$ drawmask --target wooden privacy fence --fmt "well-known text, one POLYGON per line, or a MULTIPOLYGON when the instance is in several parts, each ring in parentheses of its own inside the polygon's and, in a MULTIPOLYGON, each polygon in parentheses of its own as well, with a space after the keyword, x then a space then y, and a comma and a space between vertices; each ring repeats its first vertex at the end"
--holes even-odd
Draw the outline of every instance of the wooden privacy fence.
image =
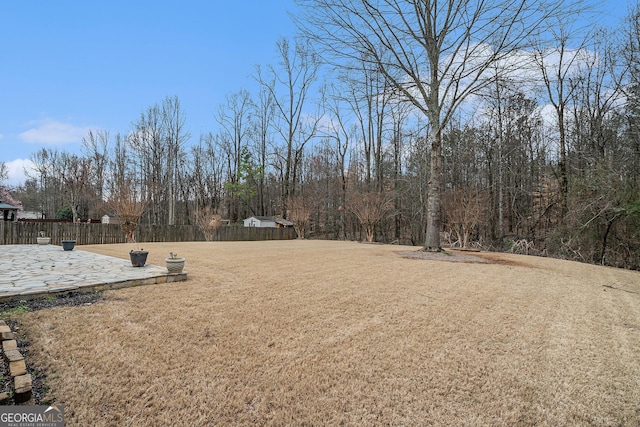
MULTIPOLYGON (((35 244, 40 231, 44 231, 44 235, 51 238, 51 244, 60 245, 62 240, 76 240, 77 245, 96 244, 126 243, 125 235, 119 225, 95 223, 83 224, 45 222, 41 223, 33 222, 10 222, 0 221, 0 245, 17 244, 35 244)), ((137 242, 169 242, 192 241, 204 241, 204 235, 197 226, 185 225, 139 225, 135 234, 137 242)), ((221 241, 289 240, 297 238, 293 228, 265 228, 234 226, 225 226, 218 229, 214 241, 221 241)))

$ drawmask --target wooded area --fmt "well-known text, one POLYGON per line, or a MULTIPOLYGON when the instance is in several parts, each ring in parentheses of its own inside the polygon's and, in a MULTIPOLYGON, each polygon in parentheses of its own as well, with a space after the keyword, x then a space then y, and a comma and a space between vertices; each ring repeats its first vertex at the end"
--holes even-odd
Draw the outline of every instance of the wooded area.
POLYGON ((127 134, 93 131, 84 138, 84 152, 75 154, 48 148, 34 153, 30 180, 10 192, 25 208, 53 217, 67 209, 74 219, 113 214, 112 201, 123 182, 132 183, 145 206, 140 231, 147 225, 178 226, 194 224, 197 210, 207 209, 234 224, 251 215, 277 215, 294 221, 300 234, 311 238, 367 240, 423 245, 432 250, 448 245, 538 254, 635 269, 640 268, 640 13, 636 5, 622 28, 607 29, 577 21, 580 2, 542 2, 395 1, 307 0, 299 2, 304 13, 298 17, 304 38, 278 41, 276 65, 257 66, 254 74, 260 88, 255 94, 243 90, 229 95, 215 116, 214 131, 192 138, 178 97, 169 97, 143 111, 127 134))

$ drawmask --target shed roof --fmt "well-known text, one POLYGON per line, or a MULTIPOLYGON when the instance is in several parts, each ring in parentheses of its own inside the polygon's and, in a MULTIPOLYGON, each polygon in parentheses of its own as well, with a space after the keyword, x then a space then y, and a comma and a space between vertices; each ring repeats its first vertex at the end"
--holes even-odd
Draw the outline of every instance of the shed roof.
POLYGON ((252 217, 261 221, 275 221, 275 219, 274 217, 266 216, 254 216, 252 217))
POLYGON ((18 210, 18 207, 7 204, 0 200, 0 209, 5 210, 18 210))

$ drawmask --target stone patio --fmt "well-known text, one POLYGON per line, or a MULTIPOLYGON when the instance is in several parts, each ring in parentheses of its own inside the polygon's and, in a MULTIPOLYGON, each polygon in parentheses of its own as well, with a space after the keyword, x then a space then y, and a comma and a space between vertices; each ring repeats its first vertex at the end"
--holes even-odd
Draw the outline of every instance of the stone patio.
POLYGON ((103 290, 187 280, 187 273, 169 274, 165 267, 146 265, 142 267, 133 267, 130 261, 80 250, 64 251, 61 246, 51 245, 0 245, 0 302, 45 297, 65 292, 103 290))

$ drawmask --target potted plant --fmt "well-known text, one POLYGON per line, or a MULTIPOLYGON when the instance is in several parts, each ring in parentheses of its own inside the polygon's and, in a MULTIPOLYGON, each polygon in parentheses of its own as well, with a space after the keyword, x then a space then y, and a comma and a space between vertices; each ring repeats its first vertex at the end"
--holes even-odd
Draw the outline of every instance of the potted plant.
POLYGON ((149 252, 144 250, 145 249, 141 248, 139 249, 130 251, 130 256, 131 262, 133 267, 143 267, 146 263, 147 257, 149 252))
POLYGON ((72 251, 74 248, 76 241, 77 240, 63 240, 61 241, 64 252, 65 251, 72 251))
POLYGON ((37 238, 37 244, 40 245, 48 245, 50 242, 50 237, 45 237, 45 232, 40 230, 39 235, 37 238))
POLYGON ((183 270, 185 262, 185 258, 178 258, 177 254, 170 252, 170 257, 165 259, 167 269, 169 273, 174 274, 181 273, 183 270))

